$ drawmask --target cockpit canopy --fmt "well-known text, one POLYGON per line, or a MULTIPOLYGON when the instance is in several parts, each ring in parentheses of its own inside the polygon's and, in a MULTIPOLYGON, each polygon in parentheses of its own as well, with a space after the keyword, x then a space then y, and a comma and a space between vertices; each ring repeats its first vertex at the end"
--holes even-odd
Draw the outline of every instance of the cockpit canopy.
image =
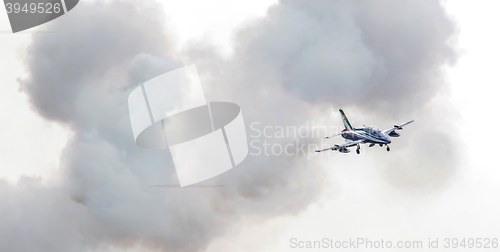
POLYGON ((381 137, 383 136, 383 135, 380 130, 379 128, 371 126, 368 126, 363 129, 363 130, 368 133, 374 135, 381 137))

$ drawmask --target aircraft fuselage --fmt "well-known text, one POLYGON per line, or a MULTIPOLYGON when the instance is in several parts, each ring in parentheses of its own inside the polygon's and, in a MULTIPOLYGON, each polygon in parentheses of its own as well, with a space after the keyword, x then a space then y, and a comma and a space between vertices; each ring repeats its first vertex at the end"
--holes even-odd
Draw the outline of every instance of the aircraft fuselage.
POLYGON ((354 141, 365 139, 365 143, 384 144, 390 144, 391 140, 380 131, 375 130, 367 128, 357 128, 353 130, 345 129, 343 130, 341 136, 345 139, 349 140, 354 141))

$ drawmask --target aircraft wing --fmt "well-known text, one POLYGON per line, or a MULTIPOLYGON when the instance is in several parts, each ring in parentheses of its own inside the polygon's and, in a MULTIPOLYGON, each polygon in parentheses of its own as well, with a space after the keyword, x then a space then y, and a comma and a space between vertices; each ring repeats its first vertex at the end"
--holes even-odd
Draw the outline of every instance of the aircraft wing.
POLYGON ((387 129, 383 131, 381 131, 385 134, 389 133, 395 130, 402 130, 402 127, 407 125, 415 121, 413 120, 397 125, 393 125, 395 126, 389 129, 387 129))
POLYGON ((364 139, 360 139, 360 140, 353 141, 344 143, 344 144, 337 145, 337 144, 332 147, 326 148, 321 150, 317 150, 314 152, 320 152, 330 150, 338 150, 338 149, 351 147, 364 142, 365 141, 364 139))

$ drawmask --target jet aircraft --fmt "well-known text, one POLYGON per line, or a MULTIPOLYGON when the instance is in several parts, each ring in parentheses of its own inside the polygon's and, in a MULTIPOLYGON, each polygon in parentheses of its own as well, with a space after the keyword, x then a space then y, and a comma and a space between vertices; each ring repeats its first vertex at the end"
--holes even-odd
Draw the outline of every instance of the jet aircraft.
POLYGON ((320 152, 330 150, 334 151, 337 150, 342 153, 350 153, 349 147, 357 146, 356 152, 360 155, 360 144, 369 144, 369 147, 372 147, 377 144, 381 147, 385 145, 388 152, 390 150, 389 144, 392 142, 389 137, 398 137, 401 135, 395 131, 398 130, 402 130, 404 126, 413 122, 413 120, 398 125, 394 125, 394 127, 387 129, 383 131, 375 127, 371 127, 353 128, 350 123, 342 109, 339 109, 343 122, 345 129, 338 134, 331 136, 327 136, 326 139, 341 135, 347 142, 343 144, 336 144, 332 147, 320 150, 316 150, 316 152, 320 152))

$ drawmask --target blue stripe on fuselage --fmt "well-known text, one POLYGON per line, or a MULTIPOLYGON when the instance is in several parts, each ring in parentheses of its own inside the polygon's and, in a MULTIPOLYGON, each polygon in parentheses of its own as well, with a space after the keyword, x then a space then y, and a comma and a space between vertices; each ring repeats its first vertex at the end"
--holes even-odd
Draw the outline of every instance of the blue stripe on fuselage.
POLYGON ((365 143, 369 143, 384 144, 391 143, 391 142, 387 137, 383 138, 368 133, 364 131, 352 130, 354 131, 349 130, 342 132, 342 138, 354 141, 361 140, 365 140, 365 143))

